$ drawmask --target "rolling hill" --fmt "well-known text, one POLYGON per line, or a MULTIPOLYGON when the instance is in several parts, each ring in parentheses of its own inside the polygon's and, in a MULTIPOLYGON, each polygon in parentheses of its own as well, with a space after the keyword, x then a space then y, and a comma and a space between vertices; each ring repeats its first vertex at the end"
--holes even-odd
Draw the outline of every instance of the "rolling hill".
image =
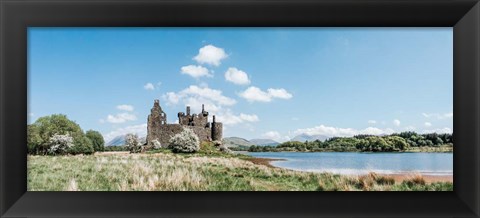
POLYGON ((309 141, 313 141, 317 140, 324 141, 330 137, 323 135, 313 135, 301 134, 296 136, 292 139, 289 141, 297 141, 302 142, 309 141))
POLYGON ((255 145, 260 146, 275 146, 279 144, 280 144, 280 143, 271 139, 251 139, 250 142, 255 145))
POLYGON ((238 137, 227 137, 222 140, 223 144, 228 147, 234 147, 245 146, 249 147, 249 146, 253 145, 251 142, 245 139, 238 137))

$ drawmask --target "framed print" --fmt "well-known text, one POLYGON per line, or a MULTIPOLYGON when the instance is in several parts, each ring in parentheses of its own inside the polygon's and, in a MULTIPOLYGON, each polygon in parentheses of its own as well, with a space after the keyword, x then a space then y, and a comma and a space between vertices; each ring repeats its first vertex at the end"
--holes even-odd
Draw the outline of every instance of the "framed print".
POLYGON ((480 45, 479 41, 480 7, 477 1, 338 1, 141 1, 33 1, 23 2, 4 0, 1 4, 1 167, 1 217, 70 216, 233 216, 248 217, 281 216, 303 217, 312 216, 479 217, 478 109, 480 45))

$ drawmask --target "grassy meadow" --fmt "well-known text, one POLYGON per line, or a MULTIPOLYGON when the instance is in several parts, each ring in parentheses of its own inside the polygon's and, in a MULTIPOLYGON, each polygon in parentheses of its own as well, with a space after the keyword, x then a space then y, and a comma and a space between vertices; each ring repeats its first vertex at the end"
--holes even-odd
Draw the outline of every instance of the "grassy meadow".
POLYGON ((167 150, 137 154, 130 154, 126 152, 99 152, 94 155, 44 156, 28 155, 28 191, 35 191, 449 191, 453 190, 453 184, 449 182, 441 182, 427 183, 421 176, 417 175, 398 183, 391 177, 378 175, 373 173, 362 176, 344 176, 325 173, 318 173, 300 172, 253 163, 251 157, 243 155, 218 153, 208 149, 204 149, 196 154, 174 154, 167 150))

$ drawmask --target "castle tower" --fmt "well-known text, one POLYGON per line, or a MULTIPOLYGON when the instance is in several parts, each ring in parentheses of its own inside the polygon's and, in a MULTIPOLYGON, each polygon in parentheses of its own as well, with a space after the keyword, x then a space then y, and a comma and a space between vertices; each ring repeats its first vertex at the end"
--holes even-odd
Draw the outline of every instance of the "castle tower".
POLYGON ((156 132, 157 126, 168 124, 167 123, 167 119, 166 114, 162 109, 161 107, 158 99, 156 99, 155 101, 154 99, 154 104, 151 110, 151 114, 148 116, 147 123, 147 141, 150 145, 151 140, 160 140, 159 137, 157 130, 156 132))
POLYGON ((203 117, 208 117, 209 114, 206 110, 205 112, 204 104, 202 104, 202 112, 201 113, 203 117))
POLYGON ((157 124, 163 125, 167 123, 167 121, 166 112, 165 114, 161 107, 158 99, 155 99, 153 108, 151 109, 151 113, 149 116, 149 120, 152 119, 152 122, 156 121, 160 122, 157 124))
POLYGON ((223 136, 223 124, 218 122, 216 122, 215 118, 215 114, 214 116, 213 114, 212 119, 213 117, 211 131, 212 136, 211 137, 213 141, 221 141, 223 136))

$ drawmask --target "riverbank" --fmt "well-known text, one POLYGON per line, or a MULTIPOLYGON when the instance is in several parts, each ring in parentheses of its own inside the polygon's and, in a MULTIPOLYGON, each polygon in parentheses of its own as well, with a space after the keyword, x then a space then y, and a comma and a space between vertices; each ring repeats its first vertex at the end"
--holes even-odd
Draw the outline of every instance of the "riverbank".
POLYGON ((448 182, 453 183, 453 175, 422 175, 414 173, 409 174, 407 173, 403 174, 382 174, 380 175, 391 177, 395 179, 395 181, 400 182, 414 178, 419 177, 419 176, 423 178, 423 181, 424 179, 426 183, 443 182, 448 182))
POLYGON ((422 148, 413 148, 408 150, 402 151, 387 151, 377 152, 367 151, 347 150, 343 151, 333 150, 326 150, 328 149, 309 151, 311 150, 297 150, 281 149, 275 150, 275 149, 263 151, 263 150, 254 151, 242 150, 236 150, 233 147, 233 151, 240 153, 248 154, 250 152, 288 152, 309 153, 314 153, 343 152, 347 152, 352 153, 350 152, 363 153, 453 153, 453 147, 438 147, 440 148, 432 147, 424 147, 422 148))
POLYGON ((283 161, 286 159, 279 159, 265 158, 261 158, 253 157, 252 158, 248 158, 244 159, 247 160, 253 163, 258 165, 262 165, 273 168, 279 168, 271 164, 272 161, 283 161))
POLYGON ((143 154, 110 153, 82 156, 28 156, 28 174, 27 191, 34 191, 449 191, 453 190, 453 184, 448 182, 439 182, 427 183, 421 178, 414 178, 400 182, 388 177, 376 174, 354 177, 338 175, 327 173, 317 173, 301 172, 268 166, 268 160, 264 159, 247 160, 252 157, 241 155, 221 155, 213 156, 199 153, 195 154, 175 154, 166 152, 143 154))
MULTIPOLYGON (((392 178, 393 179, 397 182, 401 182, 415 178, 421 177, 427 183, 444 182, 448 182, 453 183, 453 175, 434 175, 422 174, 414 172, 410 173, 395 173, 389 174, 383 173, 379 173, 379 175, 392 178)), ((256 164, 262 165, 273 168, 280 168, 278 167, 273 165, 272 162, 275 161, 285 161, 285 159, 273 158, 268 158, 253 157, 251 158, 245 159, 256 164)), ((369 173, 364 173, 366 174, 360 174, 356 176, 359 176, 366 175, 369 173)), ((346 176, 350 176, 348 175, 343 175, 346 176)), ((301 172, 301 170, 297 171, 301 172)), ((373 172, 368 172, 371 173, 373 172)))

